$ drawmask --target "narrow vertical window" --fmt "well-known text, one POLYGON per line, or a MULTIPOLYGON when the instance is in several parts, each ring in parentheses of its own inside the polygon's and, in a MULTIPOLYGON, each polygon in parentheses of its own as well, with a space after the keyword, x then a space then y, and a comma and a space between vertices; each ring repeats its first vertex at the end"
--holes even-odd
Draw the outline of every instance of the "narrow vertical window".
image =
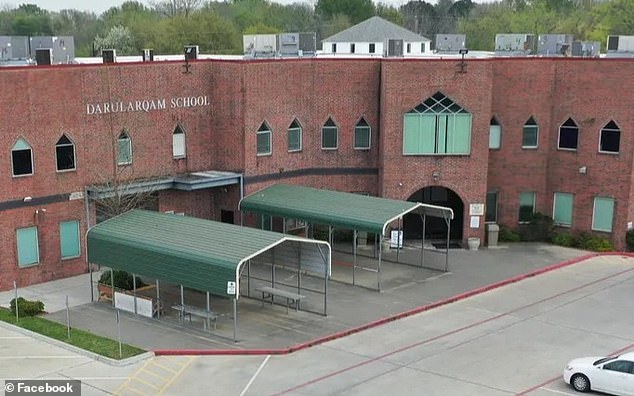
POLYGON ((334 43, 332 45, 332 53, 336 53, 337 51, 337 45, 338 44, 334 43))
POLYGON ((576 150, 578 146, 579 129, 575 122, 570 118, 560 126, 559 131, 559 137, 558 148, 566 150, 576 150))
POLYGON ((56 144, 56 167, 57 171, 66 171, 75 169, 75 154, 74 145, 70 139, 65 135, 63 135, 56 144))
POLYGON ((117 155, 117 165, 127 165, 132 163, 132 145, 131 140, 129 136, 124 129, 118 136, 117 145, 118 150, 117 155))
POLYGON ((326 122, 322 128, 322 149, 327 150, 333 150, 338 148, 338 128, 334 122, 330 117, 326 122))
POLYGON ((269 127, 266 122, 263 122, 259 128, 257 132, 257 155, 260 156, 269 155, 272 153, 271 146, 271 131, 269 127))
POLYGON ((522 144, 522 148, 537 148, 538 144, 538 134, 539 130, 538 126, 532 116, 526 122, 523 127, 522 144))
POLYGON ((369 53, 371 54, 375 53, 375 45, 374 43, 370 43, 369 46, 369 53))
POLYGON ((370 127, 365 120, 362 118, 355 127, 354 140, 354 149, 365 150, 370 149, 371 137, 371 131, 370 127))
POLYGON ((15 144, 11 150, 12 168, 12 172, 13 176, 24 176, 33 174, 33 166, 32 151, 31 147, 24 139, 20 138, 15 144))
POLYGON ((411 43, 407 43, 406 47, 406 51, 407 53, 411 53, 411 43))
POLYGON ((492 118, 490 122, 489 141, 489 149, 500 149, 501 145, 501 127, 495 118, 492 118))
POLYGON ((79 221, 67 221, 60 223, 60 243, 61 257, 62 259, 75 258, 80 256, 79 221))
POLYGON ((39 263, 39 251, 37 227, 20 228, 16 230, 16 235, 18 259, 18 267, 24 267, 34 265, 39 263))
POLYGON ((486 222, 497 222, 498 200, 499 191, 488 191, 486 197, 485 221, 486 222))
POLYGON ((521 192, 519 200, 519 209, 518 222, 523 223, 530 222, 534 214, 535 208, 535 192, 521 192))
POLYGON ((614 199, 606 197, 595 197, 594 200, 593 213, 592 226, 592 230, 599 231, 608 232, 612 232, 613 225, 614 209, 614 199))
POLYGON ((601 129, 600 138, 600 142, 599 151, 605 153, 619 153, 620 149, 620 129, 613 120, 608 123, 601 129))
POLYGON ((572 225, 573 209, 573 194, 567 193, 554 193, 553 216, 553 220, 556 225, 561 226, 569 227, 572 225))
POLYGON ((425 53, 425 43, 421 43, 421 53, 425 53))
POLYGON ((287 134, 287 148, 289 152, 297 152, 302 150, 302 128, 297 120, 293 120, 288 129, 287 134))
POLYGON ((351 43, 350 46, 350 53, 353 54, 354 54, 356 50, 356 46, 355 43, 351 43))
POLYGON ((186 155, 186 144, 185 133, 179 124, 175 129, 172 135, 172 139, 173 157, 176 158, 184 158, 186 155))

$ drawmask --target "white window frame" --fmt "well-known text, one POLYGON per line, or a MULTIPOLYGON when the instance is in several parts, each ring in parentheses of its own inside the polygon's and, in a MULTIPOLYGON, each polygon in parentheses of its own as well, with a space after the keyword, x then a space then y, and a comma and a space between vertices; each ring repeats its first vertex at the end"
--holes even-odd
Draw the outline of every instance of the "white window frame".
POLYGON ((353 145, 355 150, 366 151, 371 149, 371 145, 372 129, 367 121, 363 118, 362 118, 355 124, 354 128, 353 145), (357 146, 356 142, 357 132, 357 128, 363 128, 367 129, 368 133, 368 142, 367 147, 365 146, 357 146), (364 125, 360 125, 362 121, 366 124, 364 125))
POLYGON ((566 228, 571 228, 573 224, 574 218, 574 198, 575 198, 574 194, 570 193, 562 192, 555 192, 553 195, 553 204, 552 217, 555 225, 559 227, 566 228), (572 197, 572 201, 571 214, 570 224, 568 224, 560 223, 556 222, 555 215, 557 204, 557 195, 560 194, 564 194, 569 195, 572 197))
POLYGON ((580 137, 580 128, 572 118, 568 118, 559 126, 558 131, 558 138, 557 149, 561 151, 577 151, 579 147, 580 141, 579 143, 580 137), (577 130, 577 136, 576 147, 573 148, 561 147, 561 140, 562 128, 572 128, 572 126, 565 126, 563 125, 569 121, 567 120, 573 121, 571 122, 575 124, 574 126, 577 130))
POLYGON ((489 128, 489 149, 493 150, 497 150, 501 149, 502 128, 498 121, 494 118, 493 118, 490 123, 489 128), (496 135, 497 133, 497 146, 492 146, 492 135, 495 129, 496 131, 497 129, 496 135), (495 120, 495 124, 491 123, 495 120))
POLYGON ((173 158, 176 159, 186 158, 186 134, 182 127, 178 126, 173 130, 172 136, 172 150, 173 158), (178 147, 182 150, 177 151, 178 147))
POLYGON ((533 117, 529 117, 529 119, 525 121, 523 125, 522 126, 522 144, 521 148, 524 149, 537 149, 539 145, 539 134, 540 136, 539 126, 533 117), (524 130, 527 125, 528 121, 532 119, 535 124, 533 125, 528 125, 535 128, 536 132, 535 145, 524 145, 524 135, 525 131, 524 130))
POLYGON ((60 243, 60 256, 61 260, 67 260, 76 258, 81 256, 81 237, 80 224, 79 220, 68 220, 59 222, 60 235, 59 233, 60 243), (66 223, 75 223, 77 227, 77 248, 78 254, 71 256, 64 256, 61 248, 62 244, 62 235, 61 231, 62 225, 66 223))
POLYGON ((34 175, 34 155, 33 150, 30 144, 23 138, 19 138, 13 146, 10 153, 11 159, 11 167, 12 177, 16 178, 21 177, 26 177, 34 175), (13 151, 25 151, 27 150, 30 152, 31 169, 31 173, 27 173, 16 175, 15 172, 15 168, 13 160, 13 151), (28 148, 28 149, 16 149, 16 147, 20 141, 24 143, 28 148))
POLYGON ((616 201, 614 198, 610 197, 595 196, 593 199, 593 207, 592 218, 591 229, 594 231, 610 233, 612 233, 614 229, 614 209, 616 205, 616 201), (597 199, 611 199, 612 201, 612 210, 611 229, 608 230, 606 229, 595 228, 595 221, 596 207, 597 199))
MULTIPOLYGON (((64 134, 62 137, 66 137, 71 143, 57 144, 56 142, 55 149, 55 158, 56 172, 60 173, 76 171, 77 164, 76 163, 76 154, 75 145, 72 141, 68 136, 64 134), (73 151, 73 167, 68 169, 61 169, 61 171, 58 167, 58 153, 57 151, 58 147, 70 147, 68 146, 72 147, 73 151)), ((61 138, 57 141, 61 140, 61 138)))
POLYGON ((123 130, 117 137, 117 165, 124 166, 132 164, 133 157, 132 144, 132 139, 127 131, 123 130), (121 161, 121 154, 120 150, 122 141, 127 141, 127 148, 129 152, 129 161, 125 162, 126 161, 121 161), (121 138, 121 134, 125 134, 126 138, 121 138))
POLYGON ((265 122, 263 122, 256 133, 256 154, 258 157, 263 156, 268 156, 272 155, 272 132, 269 125, 265 122), (266 152, 258 152, 258 138, 263 135, 268 135, 268 151, 266 152), (267 129, 261 129, 264 125, 267 129))
POLYGON ((322 125, 321 129, 320 144, 322 150, 327 151, 338 150, 339 138, 339 128, 332 118, 330 118, 322 125), (335 132, 336 139, 336 143, 335 147, 324 147, 324 131, 325 129, 334 130, 335 132), (329 121, 333 123, 333 125, 326 125, 329 121))
MULTIPOLYGON (((601 128, 600 127, 599 133, 598 152, 602 154, 615 155, 619 155, 621 150, 621 140, 622 132, 620 128, 616 129, 612 129, 606 128, 607 126, 610 122, 608 122, 608 123, 601 128), (605 131, 619 132, 619 150, 617 151, 609 151, 601 150, 601 142, 604 130, 605 131)), ((615 121, 614 124, 616 125, 615 121)))
POLYGON ((23 227, 16 229, 16 262, 19 268, 27 268, 35 266, 40 264, 39 240, 39 231, 37 226, 31 226, 29 227, 23 227), (25 230, 27 229, 35 229, 35 245, 37 260, 34 262, 23 264, 20 263, 20 258, 19 249, 20 245, 18 239, 18 232, 21 230, 25 230))

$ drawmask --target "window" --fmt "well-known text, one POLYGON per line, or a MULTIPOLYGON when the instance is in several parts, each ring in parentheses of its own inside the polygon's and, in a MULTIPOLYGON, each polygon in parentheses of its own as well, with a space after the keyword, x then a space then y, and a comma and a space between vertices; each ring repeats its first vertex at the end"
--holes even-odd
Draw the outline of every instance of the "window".
POLYGON ((579 131, 578 127, 574 121, 569 118, 560 126, 559 131, 559 139, 558 148, 568 150, 576 150, 578 146, 578 139, 579 131))
POLYGON ((492 118, 490 122, 489 141, 489 149, 499 149, 501 146, 501 128, 499 124, 495 118, 492 118))
POLYGON ((186 137, 184 132, 180 125, 177 125, 172 135, 172 139, 173 157, 176 158, 184 158, 186 155, 186 137))
POLYGON ((15 144, 12 149, 11 153, 12 157, 12 168, 13 176, 20 176, 31 175, 33 174, 33 170, 32 151, 30 146, 24 139, 20 138, 15 144))
POLYGON ((612 120, 601 129, 600 136, 600 144, 599 151, 607 153, 619 153, 620 147, 620 130, 618 126, 613 121, 612 120))
POLYGON ((337 51, 337 47, 336 43, 333 43, 332 46, 332 53, 336 53, 337 51))
POLYGON ((25 267, 39 263, 39 253, 38 242, 37 227, 20 228, 16 230, 17 249, 18 257, 18 267, 25 267))
POLYGON ((425 53, 425 43, 421 43, 421 53, 425 53))
POLYGON ((257 155, 260 156, 266 155, 270 155, 272 151, 271 148, 271 131, 268 125, 264 121, 259 128, 257 132, 257 155))
POLYGON ((64 134, 56 143, 56 166, 57 171, 66 171, 75 169, 75 154, 74 145, 70 139, 64 134))
POLYGON ((629 374, 633 373, 633 363, 629 361, 625 360, 617 360, 609 363, 606 363, 603 367, 604 370, 608 370, 615 371, 623 373, 627 373, 629 374))
POLYGON ((518 220, 522 223, 531 221, 534 213, 535 205, 535 192, 521 192, 519 200, 519 213, 518 220))
POLYGON ((338 148, 338 128, 332 119, 333 118, 329 118, 326 122, 322 128, 322 149, 330 150, 338 148))
POLYGON ((440 92, 438 92, 404 115, 403 126, 403 155, 470 154, 471 130, 471 114, 440 92))
POLYGON ((131 140, 129 136, 124 129, 120 134, 118 138, 118 153, 117 165, 127 165, 132 163, 132 147, 131 140))
POLYGON ((370 43, 369 46, 369 53, 373 54, 374 52, 375 54, 375 45, 374 43, 370 43))
POLYGON ((67 221, 60 223, 60 240, 61 258, 63 259, 79 257, 80 255, 79 221, 67 221))
POLYGON ((485 222, 497 222, 498 196, 498 191, 488 191, 486 197, 486 205, 485 218, 485 222))
POLYGON ((406 51, 407 53, 411 53, 411 43, 407 43, 406 47, 406 51))
POLYGON ((538 134, 539 128, 532 116, 531 116, 524 125, 523 130, 522 144, 522 148, 537 148, 538 144, 538 134))
POLYGON ((599 231, 608 232, 612 232, 614 212, 614 199, 606 197, 595 197, 594 200, 592 224, 592 230, 599 231))
POLYGON ((573 195, 569 193, 555 193, 554 195, 553 216, 553 220, 556 225, 561 226, 565 226, 570 227, 572 224, 573 202, 573 195))
POLYGON ((302 150, 302 128, 298 121, 294 120, 290 125, 287 132, 287 146, 289 152, 297 152, 302 150))
POLYGON ((369 149, 370 147, 371 135, 371 131, 370 127, 363 118, 355 125, 354 142, 354 149, 369 149))
POLYGON ((353 43, 351 44, 350 45, 350 53, 354 54, 356 49, 356 47, 354 43, 353 43))

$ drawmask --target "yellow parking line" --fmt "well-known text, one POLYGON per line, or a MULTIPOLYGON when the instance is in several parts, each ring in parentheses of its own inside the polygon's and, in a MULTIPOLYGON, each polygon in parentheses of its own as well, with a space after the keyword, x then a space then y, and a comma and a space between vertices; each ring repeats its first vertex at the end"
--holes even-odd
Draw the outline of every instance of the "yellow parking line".
POLYGON ((164 391, 185 371, 185 369, 198 357, 196 356, 190 358, 176 374, 164 385, 158 393, 157 396, 163 394, 164 391))
POLYGON ((150 370, 146 369, 140 369, 139 372, 147 373, 159 379, 163 379, 163 377, 159 374, 150 370))
POLYGON ((173 374, 175 374, 179 371, 163 366, 163 365, 156 362, 153 362, 152 364, 160 368, 173 374))
POLYGON ((136 375, 135 374, 134 379, 137 381, 145 385, 154 389, 161 389, 155 385, 148 382, 147 381, 140 378, 136 375))
MULTIPOLYGON (((134 375, 129 376, 127 380, 120 385, 113 393, 115 395, 120 395, 123 390, 130 382, 134 377, 136 375, 136 371, 134 375)), ((142 367, 137 370, 137 372, 141 370, 147 366, 151 361, 153 359, 148 359, 143 365, 142 367)))

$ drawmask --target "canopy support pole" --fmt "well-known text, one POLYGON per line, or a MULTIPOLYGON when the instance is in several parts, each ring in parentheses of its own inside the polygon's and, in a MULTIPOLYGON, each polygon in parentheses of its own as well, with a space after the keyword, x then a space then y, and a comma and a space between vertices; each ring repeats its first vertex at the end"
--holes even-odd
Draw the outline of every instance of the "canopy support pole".
POLYGON ((426 225, 426 215, 424 212, 422 216, 421 215, 422 221, 422 235, 421 254, 421 267, 425 266, 424 265, 424 249, 425 245, 426 225))
MULTIPOLYGON (((328 288, 329 266, 328 258, 324 256, 321 257, 323 258, 325 263, 324 268, 325 269, 324 276, 324 316, 327 316, 327 302, 328 288)), ((332 250, 330 253, 330 261, 332 258, 332 250)))
POLYGON ((136 288, 136 276, 133 272, 132 274, 133 278, 133 290, 134 308, 134 313, 137 314, 137 307, 136 288))
POLYGON ((159 285, 159 281, 157 278, 155 282, 156 284, 156 290, 157 308, 157 318, 160 319, 161 304, 160 297, 159 285))
MULTIPOLYGON (((298 243, 298 263, 297 290, 297 294, 302 294, 300 293, 301 289, 301 243, 298 243)), ((298 300, 296 304, 297 304, 297 308, 300 309, 300 300, 298 300)))
POLYGON ((446 248, 445 267, 444 271, 448 273, 448 256, 449 252, 450 234, 451 226, 450 221, 444 213, 443 212, 443 216, 447 225, 447 235, 446 248))
POLYGON ((251 279, 250 270, 251 264, 251 260, 250 258, 247 262, 247 296, 250 297, 251 297, 250 292, 251 279))
POLYGON ((396 245, 397 249, 396 258, 397 264, 399 261, 399 255, 401 247, 401 229, 402 217, 399 217, 398 222, 398 231, 396 245))
POLYGON ((111 285, 112 293, 112 302, 113 308, 115 305, 115 296, 114 277, 114 272, 112 268, 110 268, 111 285))
POLYGON ((383 242, 382 240, 383 236, 381 233, 381 239, 379 243, 379 252, 378 261, 377 280, 377 290, 381 292, 381 271, 382 249, 383 242))
POLYGON ((209 314, 211 310, 210 295, 209 291, 207 291, 206 294, 206 307, 207 311, 206 322, 206 327, 208 332, 211 332, 210 327, 210 318, 209 314))
POLYGON ((332 251, 333 249, 334 251, 333 236, 333 227, 329 225, 328 230, 328 242, 330 243, 332 251))
POLYGON ((234 295, 232 299, 233 305, 233 341, 237 343, 238 342, 237 338, 238 334, 238 330, 237 311, 237 300, 234 295))
POLYGON ((353 230, 353 257, 352 278, 352 284, 355 285, 356 283, 355 274, 356 276, 357 256, 357 238, 358 232, 355 228, 355 230, 353 230))
POLYGON ((181 283, 180 288, 180 293, 181 309, 180 322, 182 326, 184 323, 184 314, 185 316, 184 309, 184 293, 183 286, 181 283))

